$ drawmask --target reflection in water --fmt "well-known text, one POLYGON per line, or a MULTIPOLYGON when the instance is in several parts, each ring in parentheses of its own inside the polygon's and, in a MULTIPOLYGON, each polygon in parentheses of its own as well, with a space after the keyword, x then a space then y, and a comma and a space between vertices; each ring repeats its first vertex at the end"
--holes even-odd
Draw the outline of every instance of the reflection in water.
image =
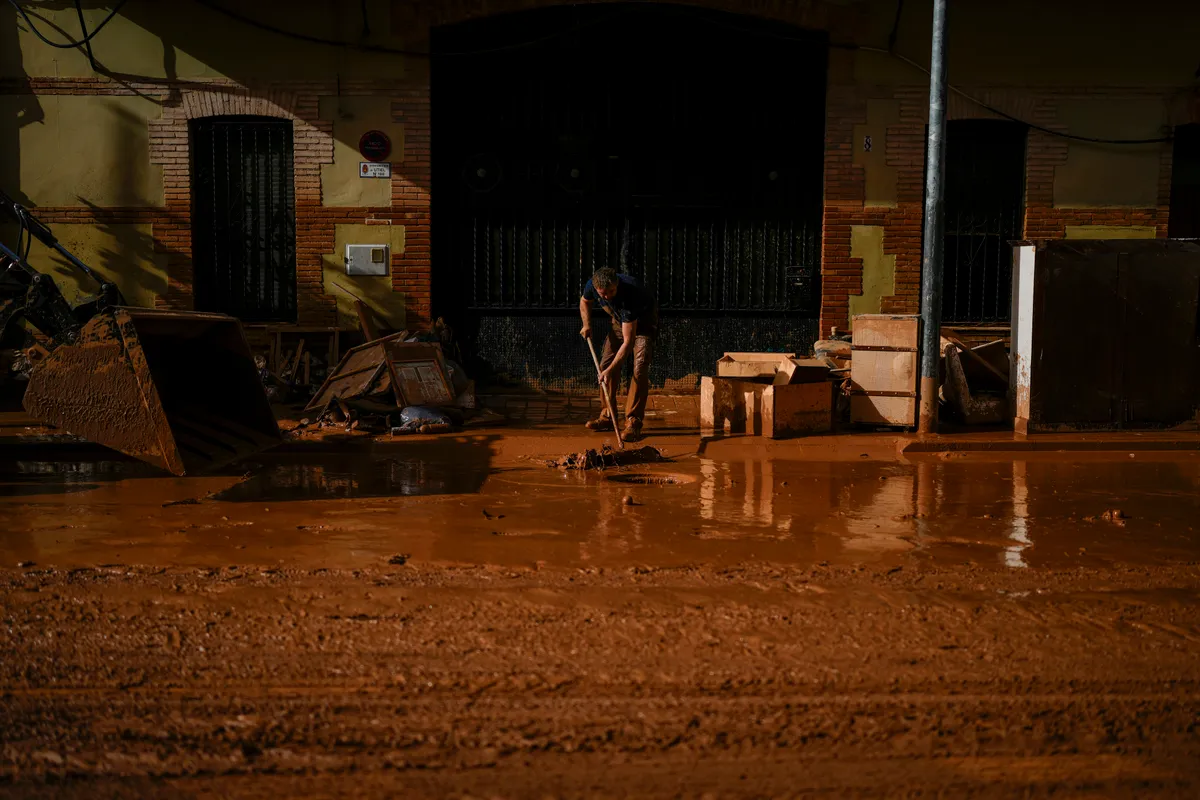
POLYGON ((1022 461, 1013 461, 1012 466, 1012 501, 1013 507, 1010 537, 1013 543, 1004 548, 1004 562, 1008 567, 1023 568, 1028 566, 1024 559, 1023 551, 1031 545, 1028 528, 1029 509, 1028 504, 1027 463, 1022 461))
POLYGON ((394 458, 371 459, 352 458, 326 458, 317 463, 281 463, 259 469, 245 480, 213 496, 214 500, 235 502, 340 499, 395 496, 399 497, 471 492, 477 490, 486 474, 452 462, 394 458))
POLYGON ((564 475, 536 469, 493 470, 488 440, 413 442, 385 452, 260 455, 247 478, 229 488, 246 467, 226 476, 175 479, 136 461, 0 461, 0 553, 15 561, 78 551, 83 541, 95 543, 91 558, 108 558, 107 549, 119 542, 122 559, 148 557, 133 547, 155 548, 182 541, 200 555, 229 542, 234 527, 254 524, 263 559, 335 546, 339 554, 443 551, 451 560, 487 563, 668 564, 761 560, 785 562, 860 561, 893 557, 919 543, 926 558, 983 561, 997 568, 1041 567, 1087 559, 1195 558, 1200 549, 1200 457, 1195 461, 1091 461, 1067 456, 1006 460, 833 461, 706 457, 676 461, 671 470, 695 481, 665 485, 623 485, 600 476, 564 475), (391 498, 479 493, 487 514, 465 497, 451 502, 392 502, 391 498), (1103 520, 1103 511, 1119 508, 1129 521, 1121 526, 1103 520), (269 517, 253 506, 265 501, 316 500, 311 506, 269 502, 269 517), (509 472, 503 480, 487 480, 496 470, 509 472), (176 508, 181 497, 200 501, 176 508), (373 496, 385 502, 347 502, 373 496))
POLYGON ((774 462, 767 460, 746 460, 742 462, 720 462, 702 458, 700 462, 701 478, 699 490, 699 515, 702 520, 725 524, 747 524, 759 527, 772 527, 782 533, 791 531, 793 520, 792 514, 775 515, 776 495, 781 489, 776 480, 774 462))
POLYGON ((97 488, 102 483, 113 482, 135 477, 160 476, 164 474, 155 467, 140 461, 115 459, 96 461, 35 461, 29 460, 0 462, 0 496, 26 496, 48 494, 73 493, 97 488))
POLYGON ((844 506, 848 510, 844 523, 848 537, 843 545, 849 551, 881 551, 910 549, 913 545, 908 540, 914 537, 915 478, 911 469, 901 473, 882 476, 874 480, 864 481, 866 487, 858 491, 858 482, 849 482, 844 489, 846 495, 844 506))

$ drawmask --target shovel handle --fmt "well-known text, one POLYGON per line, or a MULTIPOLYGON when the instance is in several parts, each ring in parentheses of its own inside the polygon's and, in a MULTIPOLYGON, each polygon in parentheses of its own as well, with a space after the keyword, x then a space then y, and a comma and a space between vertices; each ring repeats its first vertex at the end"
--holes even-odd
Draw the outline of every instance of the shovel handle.
MULTIPOLYGON (((608 411, 611 420, 614 426, 614 430, 618 443, 619 449, 623 449, 624 445, 615 411, 612 406, 609 392, 603 382, 599 382, 605 407, 608 411)), ((600 363, 595 351, 594 346, 590 338, 586 339, 597 372, 598 382, 601 374, 600 363)))

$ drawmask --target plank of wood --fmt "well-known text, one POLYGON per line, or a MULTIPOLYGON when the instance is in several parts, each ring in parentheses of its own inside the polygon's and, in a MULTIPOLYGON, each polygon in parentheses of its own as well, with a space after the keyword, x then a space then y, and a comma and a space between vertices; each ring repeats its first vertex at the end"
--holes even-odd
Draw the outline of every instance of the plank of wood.
POLYGON ((379 337, 371 321, 369 312, 364 302, 356 298, 355 305, 360 329, 364 337, 365 341, 373 341, 379 337))
POLYGON ((970 359, 983 367, 997 378, 1006 384, 1009 382, 1009 376, 1001 372, 994 366, 970 348, 964 342, 952 333, 943 332, 942 336, 955 345, 970 359))
POLYGON ((305 347, 305 338, 300 338, 297 348, 294 360, 292 361, 288 379, 289 385, 294 386, 297 381, 297 377, 305 347))

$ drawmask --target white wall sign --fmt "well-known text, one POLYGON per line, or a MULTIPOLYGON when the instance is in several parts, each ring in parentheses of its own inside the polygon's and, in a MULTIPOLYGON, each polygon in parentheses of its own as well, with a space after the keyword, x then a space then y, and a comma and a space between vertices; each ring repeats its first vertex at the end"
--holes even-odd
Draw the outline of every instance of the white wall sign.
POLYGON ((360 162, 360 177, 365 178, 391 178, 392 174, 391 162, 360 162))

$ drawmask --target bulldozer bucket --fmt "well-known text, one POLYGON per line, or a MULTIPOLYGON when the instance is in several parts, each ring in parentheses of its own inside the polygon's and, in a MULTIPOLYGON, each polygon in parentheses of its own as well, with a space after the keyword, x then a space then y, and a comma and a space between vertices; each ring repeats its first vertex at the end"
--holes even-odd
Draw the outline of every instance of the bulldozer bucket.
POLYGON ((100 313, 83 327, 77 343, 59 346, 32 370, 24 400, 25 409, 34 418, 152 464, 179 476, 214 469, 280 443, 281 437, 238 320, 226 315, 119 307, 100 313))

